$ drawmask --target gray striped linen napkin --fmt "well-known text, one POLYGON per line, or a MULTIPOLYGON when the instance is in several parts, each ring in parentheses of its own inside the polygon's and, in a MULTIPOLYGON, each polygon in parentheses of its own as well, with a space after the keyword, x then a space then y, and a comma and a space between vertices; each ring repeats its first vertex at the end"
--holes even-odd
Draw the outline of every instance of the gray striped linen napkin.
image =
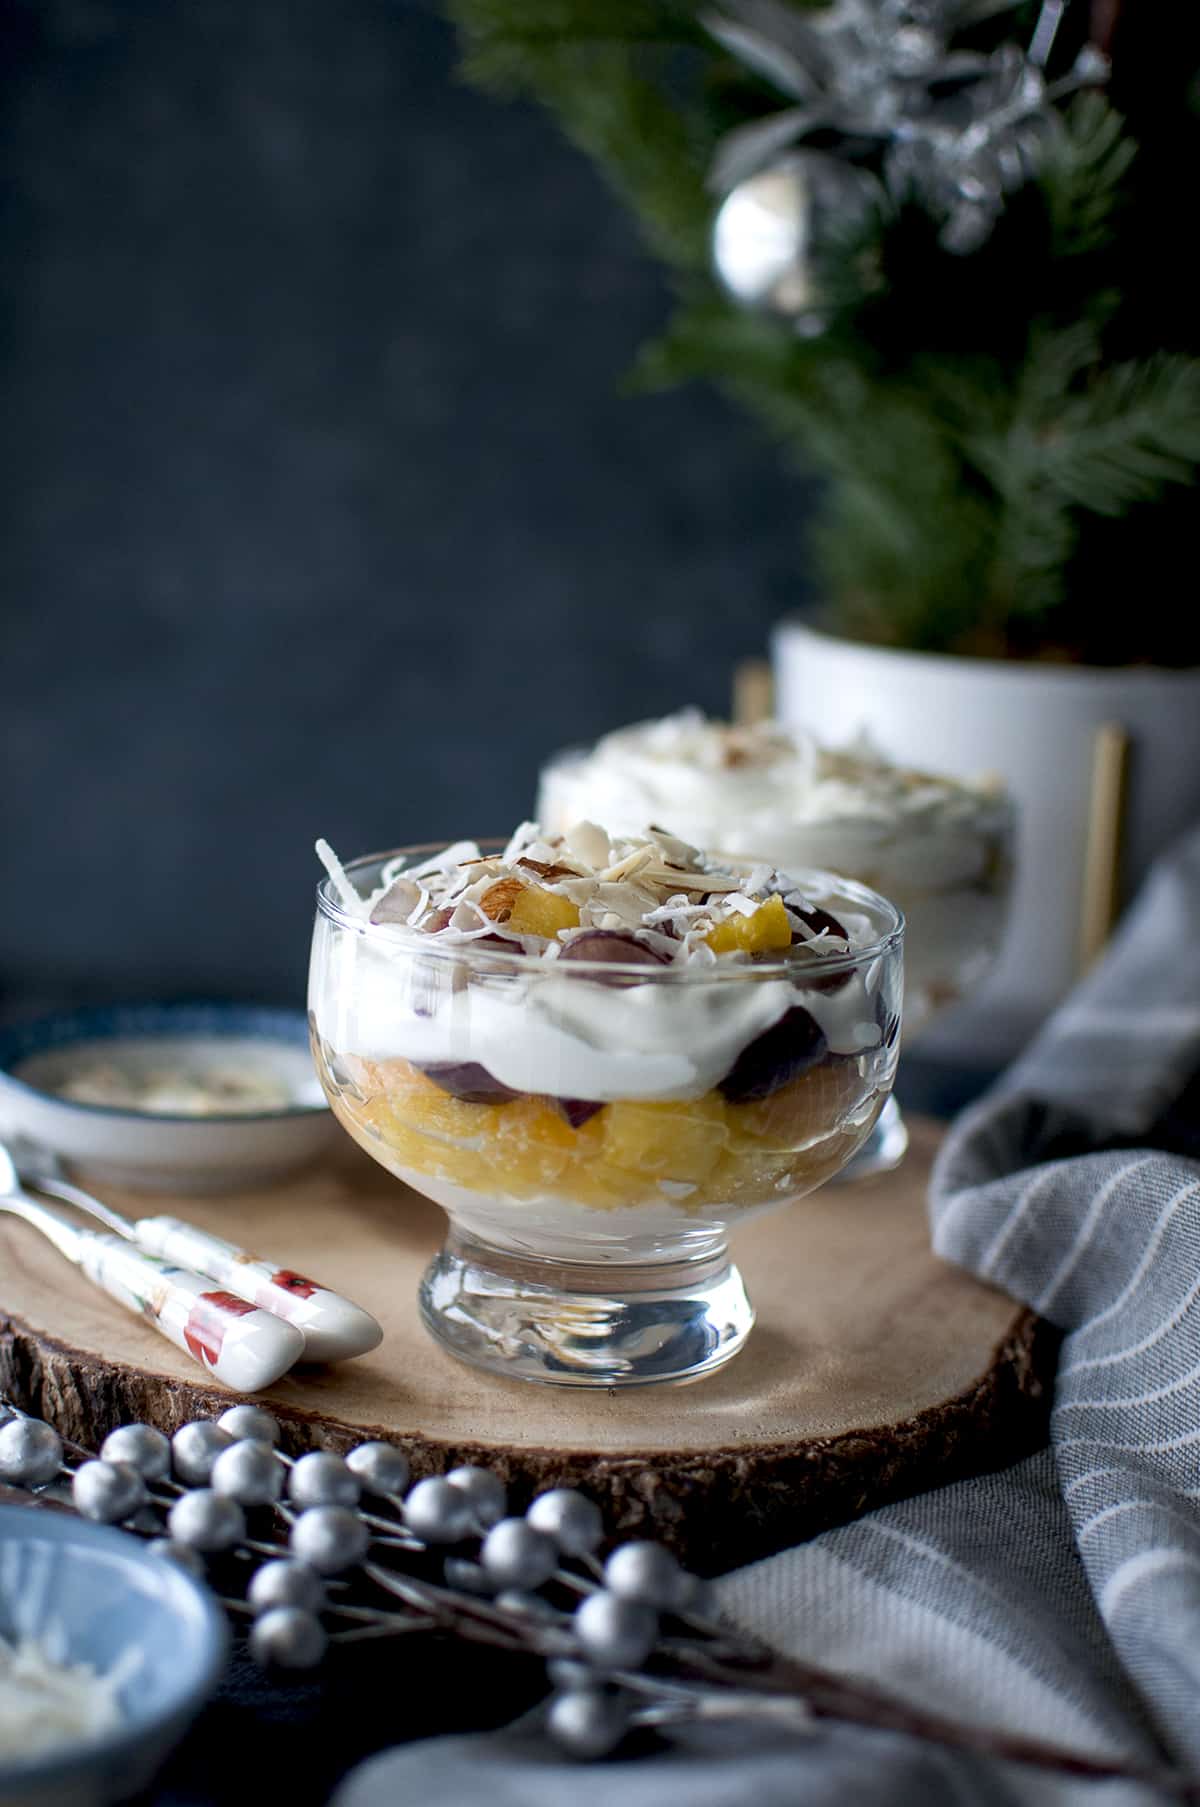
MULTIPOLYGON (((727 1576, 717 1585, 724 1613, 783 1652, 884 1687, 919 1708, 1142 1765, 1172 1764, 1200 1775, 1200 1087, 1191 1078, 1200 1063, 1200 832, 1157 867, 1105 958, 996 1088, 953 1127, 935 1167, 930 1201, 935 1250, 1032 1306, 1065 1332, 1048 1449, 1016 1466, 891 1506, 727 1576)), ((1130 1781, 1084 1782, 923 1744, 902 1736, 823 1722, 806 1738, 733 1728, 690 1733, 662 1754, 577 1767, 549 1749, 534 1717, 504 1732, 411 1744, 362 1766, 336 1795, 337 1807, 375 1807, 399 1799, 509 1807, 726 1807, 748 1800, 760 1807, 962 1806, 1151 1807, 1163 1794, 1130 1781)))

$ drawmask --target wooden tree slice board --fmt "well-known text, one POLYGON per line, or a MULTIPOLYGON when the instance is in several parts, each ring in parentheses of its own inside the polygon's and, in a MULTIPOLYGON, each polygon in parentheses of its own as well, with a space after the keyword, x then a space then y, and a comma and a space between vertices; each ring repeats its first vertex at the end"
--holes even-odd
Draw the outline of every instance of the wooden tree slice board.
MULTIPOLYGON (((408 1450, 416 1473, 440 1472, 463 1460, 487 1461, 511 1478, 518 1501, 548 1484, 578 1483, 605 1504, 613 1528, 662 1536, 699 1567, 748 1559, 903 1495, 1011 1461, 1041 1443, 1057 1341, 1026 1309, 931 1256, 924 1196, 939 1129, 917 1120, 909 1157, 898 1173, 837 1186, 745 1225, 732 1241, 759 1319, 746 1348, 726 1369, 690 1386, 595 1392, 507 1381, 463 1367, 434 1344, 420 1326, 414 1301, 420 1273, 445 1229, 443 1215, 348 1146, 344 1158, 274 1192, 184 1201, 102 1189, 106 1201, 133 1215, 170 1210, 324 1280, 374 1311, 387 1332, 379 1351, 341 1367, 294 1372, 263 1398, 284 1422, 291 1446, 347 1447, 364 1436, 388 1437, 408 1450)), ((170 1431, 191 1417, 223 1410, 232 1397, 150 1328, 96 1291, 30 1227, 0 1215, 0 1390, 91 1449, 118 1422, 141 1418, 170 1431)))

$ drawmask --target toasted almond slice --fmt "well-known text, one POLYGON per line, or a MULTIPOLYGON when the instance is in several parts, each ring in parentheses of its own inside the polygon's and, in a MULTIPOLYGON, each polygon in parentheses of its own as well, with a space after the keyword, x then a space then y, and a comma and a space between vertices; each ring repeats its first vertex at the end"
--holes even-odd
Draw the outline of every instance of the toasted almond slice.
POLYGON ((489 888, 478 901, 478 906, 492 922, 502 922, 507 920, 517 899, 526 888, 522 882, 511 876, 500 880, 489 888))
POLYGON ((523 856, 515 862, 518 867, 532 872, 548 884, 566 879, 582 876, 575 867, 555 863, 551 864, 523 856))

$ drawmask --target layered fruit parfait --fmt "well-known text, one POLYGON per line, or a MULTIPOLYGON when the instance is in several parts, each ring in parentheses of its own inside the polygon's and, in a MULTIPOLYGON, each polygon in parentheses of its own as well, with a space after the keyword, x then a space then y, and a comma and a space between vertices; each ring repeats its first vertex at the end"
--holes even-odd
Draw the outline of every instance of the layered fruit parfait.
POLYGON ((935 1012, 957 1001, 978 982, 994 958, 1004 929, 1011 878, 1012 806, 998 781, 967 782, 893 766, 865 745, 838 750, 820 746, 809 735, 773 722, 735 727, 687 710, 610 733, 590 748, 559 755, 543 772, 538 814, 550 832, 581 818, 594 815, 620 834, 652 819, 702 845, 735 855, 760 857, 782 867, 815 866, 844 873, 895 901, 906 916, 906 1028, 909 1035, 935 1012))
POLYGON ((342 866, 321 843, 330 876, 321 889, 309 1001, 318 1069, 341 1123, 387 1168, 446 1207, 456 1225, 492 1247, 564 1261, 624 1263, 676 1259, 741 1215, 800 1197, 842 1167, 867 1135, 893 1083, 901 1005, 901 919, 891 904, 851 881, 713 857, 657 828, 619 839, 587 821, 555 834, 527 822, 501 847, 465 842, 342 866))

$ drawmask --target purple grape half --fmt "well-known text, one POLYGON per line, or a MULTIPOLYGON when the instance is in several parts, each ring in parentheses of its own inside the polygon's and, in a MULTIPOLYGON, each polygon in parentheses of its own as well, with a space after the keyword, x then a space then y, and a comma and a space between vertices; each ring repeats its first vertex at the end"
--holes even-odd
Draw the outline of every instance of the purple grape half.
POLYGON ((847 931, 838 919, 819 905, 792 905, 786 906, 800 918, 813 933, 818 935, 823 932, 848 941, 847 931))
POLYGON ((801 1006, 794 1006, 776 1023, 753 1040, 741 1053, 717 1088, 727 1101, 734 1104, 762 1101, 820 1061, 827 1052, 826 1038, 811 1014, 801 1006))
POLYGON ((498 1081, 479 1063, 465 1062, 461 1063, 433 1063, 419 1068, 427 1078, 446 1093, 464 1102, 497 1105, 510 1102, 523 1095, 498 1081))
POLYGON ((600 1112, 604 1107, 602 1102, 551 1096, 548 1100, 572 1129, 578 1129, 600 1112))
MULTIPOLYGON (((659 968, 670 964, 669 956, 655 950, 636 938, 631 932, 619 930, 591 929, 582 932, 565 945, 559 961, 631 965, 659 968)), ((639 983, 637 979, 629 975, 615 974, 610 977, 596 977, 595 982, 612 986, 627 986, 639 983)))
MULTIPOLYGON (((819 906, 812 905, 802 906, 790 905, 790 909, 803 920, 808 928, 818 935, 824 932, 831 937, 837 937, 849 943, 847 931, 837 918, 819 906)), ((853 972, 848 968, 840 972, 820 974, 820 962, 828 956, 813 954, 812 969, 805 969, 804 983, 813 989, 828 993, 836 992, 849 982, 853 972)), ((797 938, 792 945, 800 947, 804 945, 797 938)))

